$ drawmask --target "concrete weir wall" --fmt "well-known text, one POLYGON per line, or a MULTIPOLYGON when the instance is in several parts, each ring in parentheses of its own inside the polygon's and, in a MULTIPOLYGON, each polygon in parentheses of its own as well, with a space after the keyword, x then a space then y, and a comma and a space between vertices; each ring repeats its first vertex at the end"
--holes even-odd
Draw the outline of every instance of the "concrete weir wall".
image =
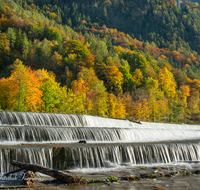
POLYGON ((10 164, 10 160, 15 160, 38 164, 51 168, 65 170, 76 168, 107 168, 125 166, 133 166, 151 164, 166 164, 184 162, 195 162, 200 161, 200 134, 199 125, 171 124, 156 123, 142 122, 141 124, 127 120, 113 119, 84 115, 57 114, 43 113, 7 112, 0 112, 0 166, 0 173, 6 173, 14 169, 10 164))

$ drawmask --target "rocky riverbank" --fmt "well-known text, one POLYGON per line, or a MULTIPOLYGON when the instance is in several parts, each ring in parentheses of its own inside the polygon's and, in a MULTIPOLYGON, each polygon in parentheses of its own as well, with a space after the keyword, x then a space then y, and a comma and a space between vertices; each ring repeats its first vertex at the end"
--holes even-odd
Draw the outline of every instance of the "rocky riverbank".
POLYGON ((156 189, 154 190, 171 189, 175 190, 180 189, 200 189, 200 167, 199 163, 187 163, 189 164, 175 165, 151 166, 143 167, 145 166, 132 167, 112 168, 108 171, 103 170, 96 171, 92 171, 80 170, 79 172, 71 170, 70 172, 79 176, 82 177, 83 182, 86 182, 81 185, 79 184, 71 184, 69 185, 63 184, 48 177, 37 175, 37 179, 34 186, 29 187, 20 185, 20 181, 16 182, 16 185, 13 180, 11 184, 9 181, 1 181, 1 185, 0 189, 12 189, 10 188, 19 189, 30 189, 30 188, 34 190, 39 188, 42 189, 48 188, 49 189, 58 189, 79 190, 85 189, 88 190, 96 190, 105 189, 112 190, 114 189, 127 190, 156 189), (83 184, 88 184, 84 186, 83 184))

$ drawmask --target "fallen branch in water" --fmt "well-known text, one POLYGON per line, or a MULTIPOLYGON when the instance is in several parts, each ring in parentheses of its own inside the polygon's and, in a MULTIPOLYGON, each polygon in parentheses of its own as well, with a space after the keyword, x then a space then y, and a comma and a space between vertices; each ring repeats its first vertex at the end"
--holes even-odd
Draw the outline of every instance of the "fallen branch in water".
POLYGON ((25 170, 28 171, 39 172, 50 176, 60 181, 67 183, 80 183, 81 181, 80 177, 76 176, 73 176, 68 174, 64 172, 53 169, 48 168, 37 164, 33 164, 25 163, 13 160, 12 162, 11 160, 11 164, 15 166, 25 170))

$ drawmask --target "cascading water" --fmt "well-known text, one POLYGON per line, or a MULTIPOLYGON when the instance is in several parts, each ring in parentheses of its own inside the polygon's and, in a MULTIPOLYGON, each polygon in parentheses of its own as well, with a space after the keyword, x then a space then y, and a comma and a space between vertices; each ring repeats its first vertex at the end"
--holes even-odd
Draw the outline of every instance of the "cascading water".
POLYGON ((14 167, 9 163, 13 160, 18 160, 23 161, 29 163, 37 163, 44 166, 52 168, 52 148, 13 148, 15 149, 9 148, 2 148, 4 149, 0 149, 0 169, 1 173, 6 173, 10 171, 12 171, 17 168, 14 167))
POLYGON ((200 161, 200 125, 171 124, 142 122, 141 124, 127 120, 113 119, 84 115, 61 114, 39 113, 11 112, 6 112, 2 111, 0 114, 0 161, 1 165, 0 172, 3 173, 13 170, 13 167, 9 164, 11 160, 16 160, 43 165, 48 167, 60 169, 79 168, 89 168, 108 167, 124 165, 167 163, 193 161, 200 161), (83 139, 88 142, 85 144, 79 144, 78 142, 83 139))
POLYGON ((67 169, 70 167, 79 168, 104 167, 111 167, 115 165, 133 165, 144 164, 171 163, 175 163, 189 161, 200 161, 200 144, 198 143, 190 144, 192 143, 183 144, 162 144, 134 145, 117 146, 95 147, 85 147, 65 148, 61 148, 57 153, 57 155, 62 155, 62 157, 58 158, 54 161, 54 165, 55 165, 60 169, 67 169))

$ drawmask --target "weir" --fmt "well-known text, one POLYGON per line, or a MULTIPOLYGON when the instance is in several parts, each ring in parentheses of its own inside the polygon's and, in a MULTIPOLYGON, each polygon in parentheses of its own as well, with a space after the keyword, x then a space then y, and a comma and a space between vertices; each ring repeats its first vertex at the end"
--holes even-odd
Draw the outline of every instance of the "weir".
POLYGON ((39 113, 11 112, 0 111, 0 172, 5 173, 16 169, 10 165, 10 161, 15 160, 38 164, 51 168, 65 170, 77 168, 101 168, 142 165, 147 164, 167 164, 185 162, 195 162, 200 161, 200 125, 171 124, 143 122, 140 124, 127 120, 106 118, 84 115, 61 114, 39 113), (86 144, 77 143, 81 140, 87 140, 86 144))

